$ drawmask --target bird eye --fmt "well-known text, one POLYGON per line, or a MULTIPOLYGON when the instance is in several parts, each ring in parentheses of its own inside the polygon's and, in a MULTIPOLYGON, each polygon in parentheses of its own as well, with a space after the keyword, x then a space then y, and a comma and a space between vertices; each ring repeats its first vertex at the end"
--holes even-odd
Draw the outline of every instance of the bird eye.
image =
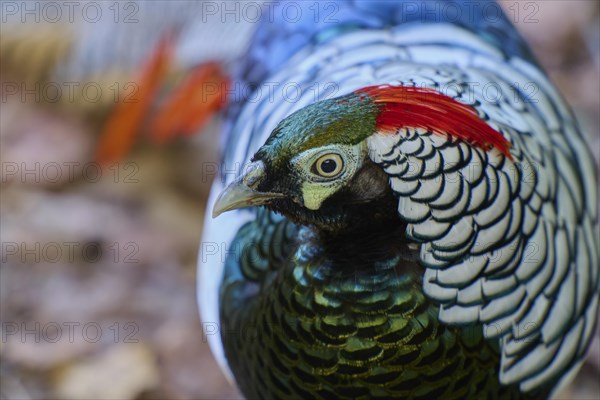
POLYGON ((334 153, 330 153, 322 156, 313 164, 312 172, 322 177, 327 178, 331 178, 335 177, 341 173, 344 165, 343 161, 340 155, 334 153))

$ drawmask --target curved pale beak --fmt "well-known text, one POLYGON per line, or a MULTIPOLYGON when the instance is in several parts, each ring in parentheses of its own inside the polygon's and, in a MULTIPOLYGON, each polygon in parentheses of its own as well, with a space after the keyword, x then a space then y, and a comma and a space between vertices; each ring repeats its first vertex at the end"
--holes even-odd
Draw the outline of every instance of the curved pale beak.
POLYGON ((265 174, 264 165, 261 161, 257 161, 249 165, 245 174, 227 186, 219 195, 213 207, 212 217, 214 218, 227 211, 266 204, 272 199, 285 197, 285 195, 278 193, 264 192, 260 192, 253 189, 262 179, 265 174))

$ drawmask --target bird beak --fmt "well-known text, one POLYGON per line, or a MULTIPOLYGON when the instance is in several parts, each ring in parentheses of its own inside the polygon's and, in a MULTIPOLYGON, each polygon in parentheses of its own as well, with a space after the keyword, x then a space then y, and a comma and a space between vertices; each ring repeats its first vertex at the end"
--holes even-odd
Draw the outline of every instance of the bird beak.
POLYGON ((273 199, 285 197, 283 194, 257 191, 253 189, 261 181, 265 174, 264 165, 262 161, 256 161, 249 165, 246 174, 237 179, 225 188, 218 197, 213 207, 212 217, 214 218, 227 211, 254 206, 264 205, 273 199))

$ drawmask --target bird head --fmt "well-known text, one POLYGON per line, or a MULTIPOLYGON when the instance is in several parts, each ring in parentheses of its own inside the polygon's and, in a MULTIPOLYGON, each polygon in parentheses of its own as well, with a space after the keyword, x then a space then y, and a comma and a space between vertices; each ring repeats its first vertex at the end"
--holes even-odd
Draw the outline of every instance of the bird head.
POLYGON ((366 95, 351 93, 350 95, 318 102, 301 109, 283 120, 277 125, 266 142, 256 153, 243 175, 224 190, 218 200, 214 210, 215 216, 227 210, 256 205, 263 205, 301 224, 309 224, 329 229, 359 222, 364 213, 371 214, 376 212, 368 204, 393 199, 384 173, 369 160, 366 139, 374 133, 378 109, 366 95))
POLYGON ((397 134, 402 127, 421 128, 471 141, 475 145, 487 147, 496 146, 508 152, 508 142, 498 133, 481 120, 473 108, 430 89, 387 85, 363 88, 344 96, 315 103, 297 111, 280 122, 262 147, 257 151, 243 175, 231 184, 221 193, 214 207, 213 217, 229 210, 260 205, 282 214, 299 224, 315 226, 323 230, 334 230, 356 228, 397 220, 397 202, 389 185, 389 178, 381 167, 372 162, 369 153, 368 138, 375 134, 397 134))

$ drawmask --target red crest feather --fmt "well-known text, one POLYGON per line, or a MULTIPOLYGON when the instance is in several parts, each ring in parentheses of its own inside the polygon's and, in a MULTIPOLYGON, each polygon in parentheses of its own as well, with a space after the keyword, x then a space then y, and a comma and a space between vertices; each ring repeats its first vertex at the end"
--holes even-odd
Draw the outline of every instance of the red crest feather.
POLYGON ((509 150, 511 146, 510 142, 501 134, 479 117, 475 109, 433 89, 415 87, 382 85, 362 88, 357 90, 357 94, 365 94, 375 102, 380 108, 377 118, 376 126, 382 133, 395 133, 399 128, 406 127, 421 128, 440 133, 446 133, 454 137, 468 142, 485 149, 496 148, 511 160, 513 158, 509 150))

